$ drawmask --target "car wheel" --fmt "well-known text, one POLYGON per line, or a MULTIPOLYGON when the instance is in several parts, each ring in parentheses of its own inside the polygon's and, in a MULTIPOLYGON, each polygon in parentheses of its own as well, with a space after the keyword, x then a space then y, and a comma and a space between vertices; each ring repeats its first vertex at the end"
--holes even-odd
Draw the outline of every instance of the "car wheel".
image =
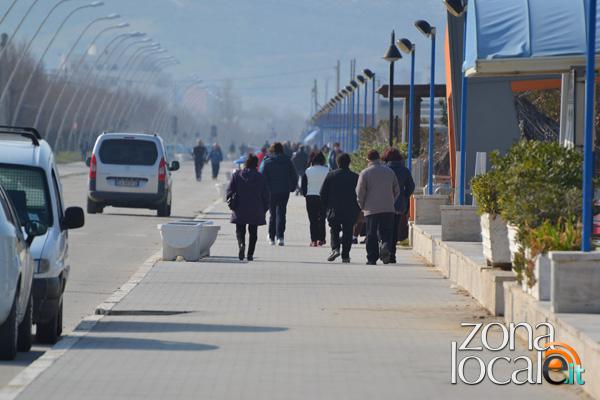
POLYGON ((160 217, 169 217, 171 214, 171 204, 170 204, 166 202, 161 204, 160 204, 157 209, 157 216, 160 217))
POLYGON ((87 213, 90 214, 96 214, 98 210, 97 205, 97 203, 92 200, 88 198, 87 201, 87 213))
POLYGON ((38 342, 45 344, 55 344, 59 339, 62 332, 62 322, 63 302, 62 295, 61 297, 57 313, 53 316, 51 320, 46 323, 38 323, 36 327, 36 338, 38 342))
POLYGON ((26 313, 22 321, 19 326, 18 331, 18 351, 23 352, 27 352, 31 350, 32 344, 32 312, 33 304, 32 295, 30 295, 27 305, 26 313))
POLYGON ((19 295, 18 290, 8 317, 0 327, 0 360, 13 360, 16 358, 18 346, 18 335, 17 312, 17 304, 19 295))

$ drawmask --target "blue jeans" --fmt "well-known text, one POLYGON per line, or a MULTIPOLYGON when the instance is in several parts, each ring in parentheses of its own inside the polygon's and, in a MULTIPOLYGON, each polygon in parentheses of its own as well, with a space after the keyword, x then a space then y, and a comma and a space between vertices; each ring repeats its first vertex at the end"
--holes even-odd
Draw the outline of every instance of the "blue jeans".
POLYGON ((284 234, 286 226, 286 219, 287 205, 290 193, 285 193, 283 194, 271 194, 270 199, 270 204, 269 209, 270 213, 269 222, 269 237, 271 240, 280 239, 284 239, 284 234))

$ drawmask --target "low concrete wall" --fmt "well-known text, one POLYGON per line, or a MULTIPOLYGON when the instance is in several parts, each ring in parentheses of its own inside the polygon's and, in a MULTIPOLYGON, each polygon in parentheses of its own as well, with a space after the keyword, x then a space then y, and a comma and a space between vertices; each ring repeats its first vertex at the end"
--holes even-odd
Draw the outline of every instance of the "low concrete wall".
MULTIPOLYGON (((566 343, 576 350, 582 361, 582 366, 585 370, 584 376, 585 384, 580 387, 594 398, 600 398, 600 347, 600 315, 584 314, 556 314, 551 311, 550 302, 538 301, 522 291, 521 287, 514 283, 508 283, 504 284, 505 314, 505 322, 526 322, 534 326, 541 322, 550 322, 555 328, 557 341, 566 343)), ((521 336, 525 330, 517 330, 521 336)))
POLYGON ((414 223, 420 225, 441 225, 441 213, 440 206, 449 204, 449 196, 435 195, 430 196, 422 195, 413 195, 414 203, 414 223))
POLYGON ((478 216, 476 207, 472 206, 463 206, 447 205, 445 206, 440 206, 441 214, 442 236, 442 241, 473 242, 482 242, 480 217, 478 216))
POLYGON ((412 244, 414 252, 425 259, 428 263, 438 268, 444 276, 467 291, 485 308, 494 315, 504 315, 504 294, 503 283, 509 281, 515 281, 516 277, 512 271, 504 271, 488 267, 483 256, 482 243, 462 242, 442 242, 441 237, 441 226, 426 226, 412 225, 412 244))

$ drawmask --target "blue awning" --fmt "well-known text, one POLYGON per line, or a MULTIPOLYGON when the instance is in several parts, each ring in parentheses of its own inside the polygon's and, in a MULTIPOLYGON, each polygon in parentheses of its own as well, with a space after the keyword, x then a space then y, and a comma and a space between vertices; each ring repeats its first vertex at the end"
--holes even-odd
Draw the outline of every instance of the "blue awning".
MULTIPOLYGON (((468 76, 479 76, 525 74, 543 74, 569 71, 572 66, 585 66, 586 42, 586 12, 590 0, 469 0, 467 15, 467 45, 465 63, 463 67, 468 76)), ((598 35, 596 47, 600 54, 600 35, 598 35)), ((600 29, 600 11, 597 22, 600 29)))

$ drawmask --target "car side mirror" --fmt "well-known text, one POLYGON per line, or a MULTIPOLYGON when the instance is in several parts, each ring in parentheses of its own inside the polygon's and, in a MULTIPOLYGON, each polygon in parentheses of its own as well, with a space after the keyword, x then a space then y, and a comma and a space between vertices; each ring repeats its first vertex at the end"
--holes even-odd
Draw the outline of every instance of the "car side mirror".
POLYGON ((178 161, 174 161, 171 163, 171 167, 170 165, 169 170, 175 172, 173 171, 178 171, 180 168, 180 163, 178 161))
POLYGON ((87 159, 86 157, 85 164, 88 168, 89 166, 90 168, 91 162, 91 157, 88 157, 87 159))
POLYGON ((47 233, 48 228, 47 225, 41 223, 37 221, 29 221, 25 223, 24 227, 27 237, 26 241, 28 246, 31 246, 32 242, 35 237, 42 236, 47 233))
POLYGON ((85 218, 83 209, 79 207, 70 207, 65 210, 65 213, 63 223, 63 228, 68 229, 77 229, 83 227, 85 223, 85 218))

